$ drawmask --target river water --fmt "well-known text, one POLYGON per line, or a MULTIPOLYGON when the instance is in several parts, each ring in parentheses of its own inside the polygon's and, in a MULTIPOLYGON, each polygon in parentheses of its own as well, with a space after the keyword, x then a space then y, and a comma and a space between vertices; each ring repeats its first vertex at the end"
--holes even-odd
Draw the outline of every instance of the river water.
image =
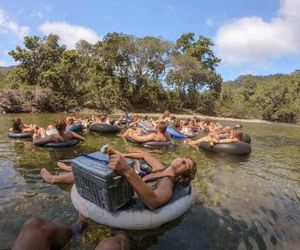
MULTIPOLYGON (((169 162, 173 159, 180 156, 190 156, 197 162, 198 168, 196 178, 193 182, 197 195, 196 203, 184 216, 169 224, 154 230, 140 231, 129 231, 132 249, 300 249, 300 127, 295 125, 279 124, 261 124, 244 122, 244 131, 252 136, 252 154, 247 157, 237 157, 213 154, 185 146, 178 140, 173 147, 162 154, 156 152, 156 156, 164 162, 169 162)), ((40 175, 40 169, 45 167, 52 173, 57 174, 61 172, 56 166, 56 161, 62 159, 69 159, 77 156, 83 152, 93 152, 98 150, 102 144, 109 143, 122 152, 134 149, 114 135, 103 135, 95 133, 82 132, 87 141, 69 149, 52 149, 37 147, 33 147, 30 140, 15 140, 7 138, 7 131, 15 115, 0 115, 0 249, 7 249, 11 247, 24 222, 31 217, 38 217, 64 224, 70 224, 76 220, 78 214, 72 205, 70 198, 70 185, 50 185, 44 182, 40 175)), ((111 235, 112 231, 108 227, 89 222, 88 227, 82 236, 72 240, 67 249, 93 249, 102 238, 111 235)), ((36 123, 42 126, 46 126, 59 118, 63 118, 65 114, 39 114, 35 115, 23 114, 18 116, 26 123, 36 123)), ((234 122, 222 121, 223 125, 234 125, 234 122)))

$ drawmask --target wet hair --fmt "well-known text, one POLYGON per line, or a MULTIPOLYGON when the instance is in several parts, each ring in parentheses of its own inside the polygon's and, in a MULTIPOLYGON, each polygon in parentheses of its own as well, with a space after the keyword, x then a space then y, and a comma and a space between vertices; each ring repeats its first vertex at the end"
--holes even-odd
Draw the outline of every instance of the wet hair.
POLYGON ((236 128, 242 129, 243 127, 243 125, 241 124, 237 124, 233 127, 236 128))
POLYGON ((170 113, 170 112, 166 110, 163 114, 162 117, 163 118, 169 117, 170 113))
POLYGON ((179 120, 177 120, 174 122, 174 126, 176 129, 180 129, 180 127, 181 125, 179 120))
POLYGON ((233 137, 234 137, 240 140, 241 142, 243 138, 243 133, 241 129, 239 128, 234 128, 233 127, 232 132, 233 137))
POLYGON ((146 114, 144 117, 144 120, 148 120, 149 118, 148 114, 147 116, 146 114))
POLYGON ((56 121, 55 125, 56 129, 60 132, 64 131, 66 127, 66 123, 65 120, 59 120, 57 121, 56 121))
POLYGON ((22 123, 20 118, 15 119, 17 120, 12 120, 13 124, 12 123, 12 128, 14 133, 22 133, 21 124, 22 123))
POLYGON ((159 132, 164 133, 166 132, 167 126, 166 122, 161 121, 160 123, 159 121, 157 128, 159 131, 159 132))
MULTIPOLYGON (((197 163, 195 161, 188 157, 185 158, 192 160, 192 166, 189 170, 182 174, 176 177, 182 177, 180 178, 175 178, 176 182, 175 185, 177 185, 188 186, 190 183, 195 177, 197 170, 197 163)), ((155 173, 162 172, 166 169, 159 169, 151 172, 151 173, 155 173)), ((171 165, 166 164, 162 164, 167 168, 167 167, 171 165)))
POLYGON ((192 163, 193 163, 191 168, 190 170, 185 172, 185 173, 181 175, 182 179, 180 179, 177 183, 182 185, 184 186, 188 186, 190 183, 194 178, 196 174, 197 169, 197 165, 195 161, 190 158, 187 159, 191 159, 192 163))
POLYGON ((107 118, 106 114, 101 114, 103 115, 99 115, 101 116, 99 117, 101 122, 105 122, 107 118))

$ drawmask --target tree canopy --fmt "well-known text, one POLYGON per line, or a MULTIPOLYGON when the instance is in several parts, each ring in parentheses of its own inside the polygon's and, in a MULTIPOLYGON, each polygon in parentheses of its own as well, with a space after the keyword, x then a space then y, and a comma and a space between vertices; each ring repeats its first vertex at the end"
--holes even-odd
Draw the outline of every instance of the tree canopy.
POLYGON ((261 118, 273 121, 293 122, 299 119, 300 101, 300 72, 296 71, 289 75, 254 76, 250 75, 241 76, 234 81, 223 83, 222 78, 216 71, 220 61, 214 54, 212 49, 214 45, 212 40, 200 35, 197 39, 194 33, 186 33, 182 35, 174 42, 166 41, 158 37, 148 36, 141 38, 121 33, 108 33, 102 40, 92 44, 83 40, 77 43, 75 49, 70 50, 60 43, 60 38, 56 35, 51 34, 45 37, 31 36, 24 37, 24 46, 18 46, 13 50, 9 52, 18 65, 7 70, 2 68, 0 72, 0 94, 1 98, 0 107, 8 112, 41 111, 62 111, 74 108, 86 108, 110 110, 115 109, 140 109, 146 111, 161 111, 167 109, 174 111, 181 109, 191 109, 205 114, 244 118, 261 118))
POLYGON ((298 72, 288 75, 273 75, 264 77, 248 75, 246 76, 240 77, 234 81, 223 84, 220 105, 222 107, 222 111, 231 115, 244 118, 261 118, 272 121, 289 122, 294 122, 299 119, 300 105, 300 75, 298 72))
POLYGON ((65 46, 60 44, 59 36, 51 34, 41 38, 37 36, 28 36, 24 38, 24 47, 19 46, 9 53, 19 65, 11 71, 5 80, 9 83, 10 89, 35 88, 50 89, 56 104, 54 110, 62 110, 80 106, 99 109, 105 109, 139 107, 153 110, 167 108, 198 108, 200 92, 210 90, 219 93, 221 78, 216 74, 215 70, 220 60, 215 57, 211 48, 213 44, 210 39, 200 36, 198 40, 194 40, 194 34, 190 33, 184 34, 174 43, 156 37, 148 36, 140 38, 121 33, 109 33, 100 41, 92 45, 86 41, 79 41, 74 50, 68 50, 65 46))

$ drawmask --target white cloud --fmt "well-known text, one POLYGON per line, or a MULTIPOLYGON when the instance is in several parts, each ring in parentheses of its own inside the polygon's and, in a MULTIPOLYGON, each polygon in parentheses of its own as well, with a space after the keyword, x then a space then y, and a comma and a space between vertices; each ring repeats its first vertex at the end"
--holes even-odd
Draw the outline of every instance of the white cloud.
POLYGON ((39 28, 39 29, 43 34, 48 35, 52 33, 52 34, 56 34, 60 37, 63 44, 64 44, 70 49, 74 48, 75 44, 80 40, 85 40, 91 43, 94 43, 101 39, 100 38, 94 30, 84 27, 76 25, 72 25, 68 23, 64 22, 47 22, 42 24, 39 28))
POLYGON ((278 15, 269 22, 264 21, 261 17, 246 17, 232 21, 220 27, 217 32, 216 39, 216 47, 218 55, 225 63, 234 64, 253 63, 260 64, 264 64, 273 58, 277 58, 285 56, 297 55, 300 51, 300 29, 298 28, 300 20, 300 1, 296 0, 282 0, 278 15))
POLYGON ((29 33, 29 28, 26 26, 20 26, 16 21, 11 19, 6 13, 3 9, 0 9, 0 33, 12 33, 18 37, 20 39, 21 39, 29 33))

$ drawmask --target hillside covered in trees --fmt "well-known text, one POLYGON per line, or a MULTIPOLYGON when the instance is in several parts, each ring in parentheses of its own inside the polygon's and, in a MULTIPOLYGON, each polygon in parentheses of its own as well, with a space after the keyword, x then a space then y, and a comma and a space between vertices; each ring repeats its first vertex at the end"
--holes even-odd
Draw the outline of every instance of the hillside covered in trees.
POLYGON ((222 84, 222 91, 218 103, 219 107, 217 112, 225 116, 245 118, 258 118, 271 121, 288 122, 299 122, 300 98, 300 72, 296 70, 293 74, 285 75, 279 74, 267 76, 255 76, 249 75, 241 76, 234 81, 227 82, 222 84))
POLYGON ((24 38, 24 45, 8 52, 19 66, 8 68, 0 68, 0 109, 9 112, 54 112, 85 108, 111 111, 115 109, 148 111, 153 112, 169 109, 173 112, 179 112, 185 109, 193 110, 202 114, 241 118, 260 118, 272 121, 295 122, 299 118, 300 100, 300 74, 296 72, 290 75, 254 76, 250 75, 242 76, 234 81, 222 83, 222 77, 216 72, 220 59, 215 56, 212 50, 213 42, 208 38, 200 36, 197 40, 192 32, 184 34, 174 43, 155 37, 146 37, 140 38, 120 33, 108 33, 103 39, 95 44, 91 44, 86 41, 79 41, 74 49, 69 49, 59 43, 59 38, 56 34, 42 37, 33 36, 24 38))

